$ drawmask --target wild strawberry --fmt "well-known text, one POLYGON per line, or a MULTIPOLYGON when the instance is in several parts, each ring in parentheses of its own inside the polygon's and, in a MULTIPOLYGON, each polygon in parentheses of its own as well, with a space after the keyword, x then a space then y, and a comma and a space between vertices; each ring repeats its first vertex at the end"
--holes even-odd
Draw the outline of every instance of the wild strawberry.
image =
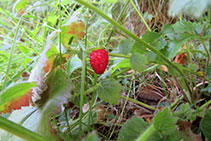
POLYGON ((90 55, 90 63, 92 67, 92 68, 95 72, 95 73, 99 74, 103 74, 107 66, 108 62, 108 57, 109 59, 108 54, 108 52, 104 49, 97 49, 99 50, 92 51, 90 55))

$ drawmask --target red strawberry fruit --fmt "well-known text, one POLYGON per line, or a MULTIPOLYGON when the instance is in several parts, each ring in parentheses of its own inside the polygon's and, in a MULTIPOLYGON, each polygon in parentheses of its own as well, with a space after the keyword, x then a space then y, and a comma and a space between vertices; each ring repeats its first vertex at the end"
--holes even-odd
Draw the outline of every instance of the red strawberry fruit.
POLYGON ((109 59, 108 54, 108 52, 104 49, 97 49, 99 50, 92 51, 90 55, 90 63, 92 67, 92 68, 95 72, 95 73, 99 74, 103 74, 107 66, 108 62, 108 57, 109 59))

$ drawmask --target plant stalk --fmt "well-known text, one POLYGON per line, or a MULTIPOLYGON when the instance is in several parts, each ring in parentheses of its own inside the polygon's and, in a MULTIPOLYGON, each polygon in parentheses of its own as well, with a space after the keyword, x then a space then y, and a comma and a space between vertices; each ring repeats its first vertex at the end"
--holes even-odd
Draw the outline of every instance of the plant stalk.
POLYGON ((204 104, 195 111, 194 113, 199 113, 200 112, 206 107, 211 104, 211 100, 210 100, 204 104))
MULTIPOLYGON (((116 57, 129 58, 132 56, 130 55, 121 54, 115 53, 109 53, 109 56, 116 57)), ((77 54, 82 52, 79 50, 70 49, 65 53, 72 54, 77 54)), ((87 50, 87 51, 85 52, 90 53, 92 52, 87 50)))
POLYGON ((85 84, 86 70, 86 50, 82 49, 83 50, 82 53, 82 68, 81 83, 80 98, 80 113, 79 128, 80 132, 79 133, 79 138, 81 137, 82 131, 82 123, 83 113, 82 111, 84 103, 85 88, 85 84))
POLYGON ((154 125, 152 124, 151 126, 146 129, 148 130, 144 130, 146 131, 139 137, 138 138, 136 141, 148 141, 148 138, 153 135, 153 134, 155 131, 154 125))
POLYGON ((134 0, 130 0, 131 3, 137 12, 139 16, 140 16, 148 30, 151 31, 150 27, 148 25, 143 17, 137 8, 134 2, 132 1, 134 0))
POLYGON ((40 135, 25 128, 18 124, 11 121, 0 116, 0 128, 19 137, 25 140, 36 141, 48 141, 48 138, 45 137, 40 135))
POLYGON ((206 45, 204 41, 202 39, 201 41, 204 47, 205 51, 207 55, 207 67, 209 65, 210 57, 210 55, 209 50, 208 50, 206 45))
POLYGON ((155 111, 157 109, 153 107, 141 102, 136 100, 129 97, 126 97, 121 95, 120 97, 126 100, 128 100, 132 102, 140 105, 147 108, 155 111))
POLYGON ((24 16, 21 16, 20 20, 19 20, 17 28, 15 34, 14 39, 12 43, 12 47, 11 47, 9 59, 6 71, 6 75, 5 80, 3 86, 3 90, 5 88, 7 84, 8 78, 7 76, 9 76, 10 66, 11 68, 12 59, 14 51, 15 48, 18 35, 19 29, 20 28, 23 17, 24 16))
POLYGON ((60 32, 59 33, 59 52, 60 60, 59 58, 60 62, 60 66, 62 69, 62 59, 61 46, 61 0, 58 1, 59 5, 59 28, 60 32))

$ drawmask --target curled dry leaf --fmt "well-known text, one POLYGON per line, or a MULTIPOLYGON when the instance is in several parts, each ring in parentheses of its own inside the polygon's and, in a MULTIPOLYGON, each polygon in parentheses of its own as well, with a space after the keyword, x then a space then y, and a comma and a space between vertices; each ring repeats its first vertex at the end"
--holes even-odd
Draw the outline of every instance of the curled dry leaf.
POLYGON ((168 72, 168 68, 164 65, 161 65, 161 69, 166 72, 168 72))
POLYGON ((154 85, 151 85, 147 86, 142 90, 138 92, 139 96, 140 97, 144 99, 156 101, 158 101, 164 97, 165 95, 164 93, 155 86, 154 85))

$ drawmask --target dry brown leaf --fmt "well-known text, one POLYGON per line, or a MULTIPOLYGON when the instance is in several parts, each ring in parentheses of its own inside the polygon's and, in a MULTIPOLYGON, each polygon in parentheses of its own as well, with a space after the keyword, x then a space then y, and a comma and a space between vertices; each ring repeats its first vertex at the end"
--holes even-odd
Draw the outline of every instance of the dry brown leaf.
POLYGON ((157 88, 155 88, 157 87, 153 85, 150 85, 146 86, 143 90, 138 92, 140 97, 144 99, 158 101, 164 97, 165 95, 162 91, 157 88))

